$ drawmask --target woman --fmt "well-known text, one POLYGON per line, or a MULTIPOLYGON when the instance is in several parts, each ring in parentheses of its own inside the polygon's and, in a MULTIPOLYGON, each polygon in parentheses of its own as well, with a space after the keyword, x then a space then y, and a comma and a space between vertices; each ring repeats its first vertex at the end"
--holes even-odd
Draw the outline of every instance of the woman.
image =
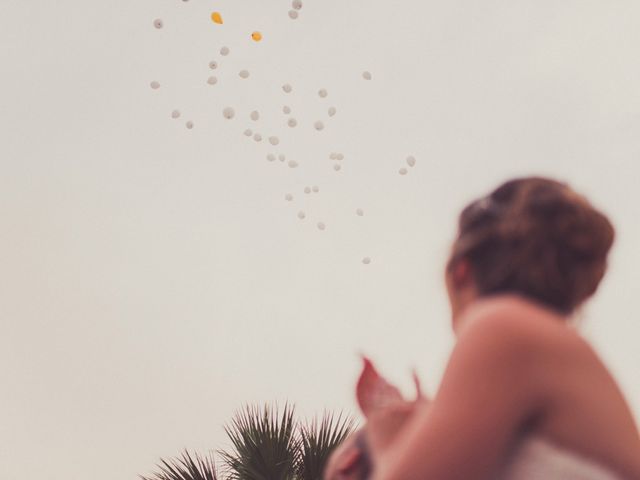
POLYGON ((507 181, 487 196, 470 204, 460 213, 458 234, 445 269, 445 279, 452 310, 452 324, 457 340, 437 394, 431 402, 397 402, 369 413, 365 437, 373 470, 369 478, 383 480, 583 479, 588 480, 640 479, 640 436, 629 408, 613 378, 591 348, 572 327, 572 319, 586 300, 594 294, 605 272, 608 253, 614 240, 614 230, 608 218, 565 184, 545 178, 531 177, 507 181))

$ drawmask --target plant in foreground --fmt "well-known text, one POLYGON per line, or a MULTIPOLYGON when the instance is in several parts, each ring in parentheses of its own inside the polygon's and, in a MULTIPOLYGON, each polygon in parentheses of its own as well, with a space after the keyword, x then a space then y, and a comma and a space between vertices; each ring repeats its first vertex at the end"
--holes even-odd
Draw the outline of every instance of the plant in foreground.
POLYGON ((213 455, 202 457, 197 454, 192 455, 185 451, 180 458, 166 460, 162 459, 158 466, 161 470, 150 477, 140 476, 143 480, 322 480, 323 472, 331 452, 356 429, 352 418, 325 413, 320 420, 315 419, 305 424, 298 423, 294 418, 294 408, 286 404, 281 414, 277 407, 268 407, 247 406, 236 414, 225 430, 231 441, 233 447, 232 451, 218 451, 225 465, 224 475, 216 474, 213 455))
POLYGON ((301 480, 322 480, 322 476, 330 455, 337 446, 341 443, 354 431, 355 424, 352 418, 343 418, 341 414, 337 418, 331 414, 325 413, 320 421, 315 419, 305 426, 300 426, 300 453, 297 465, 297 478, 301 480))
POLYGON ((295 429, 294 412, 293 407, 285 406, 282 415, 279 415, 278 410, 265 406, 262 410, 257 407, 245 407, 244 411, 239 412, 225 430, 235 448, 233 452, 219 451, 228 468, 228 480, 295 480, 295 472, 299 456, 299 447, 295 429))
POLYGON ((215 469, 213 455, 205 456, 201 456, 195 453, 192 456, 186 449, 180 457, 168 460, 162 459, 157 466, 161 471, 153 473, 151 477, 140 476, 142 480, 218 480, 215 469))

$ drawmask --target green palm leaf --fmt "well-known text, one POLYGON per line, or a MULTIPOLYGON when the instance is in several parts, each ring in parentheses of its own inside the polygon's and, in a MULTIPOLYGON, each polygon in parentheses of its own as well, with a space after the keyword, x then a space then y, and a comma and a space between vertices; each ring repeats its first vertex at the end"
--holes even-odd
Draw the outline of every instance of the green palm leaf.
POLYGON ((300 453, 296 467, 299 480, 322 480, 323 472, 331 452, 351 434, 355 428, 354 420, 348 417, 343 419, 342 414, 336 417, 332 414, 325 413, 321 421, 315 419, 300 428, 300 453))
POLYGON ((283 412, 280 416, 277 409, 266 406, 261 410, 257 407, 248 407, 236 414, 230 425, 224 428, 234 447, 234 452, 220 452, 228 468, 229 480, 295 480, 296 467, 299 453, 298 441, 295 434, 294 408, 286 405, 283 412))
POLYGON ((180 458, 176 458, 167 460, 163 459, 157 466, 161 471, 153 473, 151 477, 140 476, 142 480, 217 480, 213 455, 205 456, 202 457, 196 453, 192 456, 186 449, 180 458))

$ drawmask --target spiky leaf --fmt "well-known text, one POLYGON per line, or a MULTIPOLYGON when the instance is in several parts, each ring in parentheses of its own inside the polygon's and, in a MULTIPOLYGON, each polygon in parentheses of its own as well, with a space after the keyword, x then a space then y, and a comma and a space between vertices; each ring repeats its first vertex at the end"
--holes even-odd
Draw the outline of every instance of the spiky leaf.
POLYGON ((217 480, 214 462, 213 453, 206 456, 201 456, 196 453, 192 455, 186 449, 181 457, 165 460, 163 458, 157 466, 161 471, 153 473, 151 477, 139 476, 143 480, 217 480))
POLYGON ((296 470, 300 480, 322 480, 323 472, 332 451, 354 431, 355 427, 354 420, 348 417, 344 418, 341 413, 338 417, 326 412, 318 423, 317 418, 300 428, 300 453, 296 470))
POLYGON ((257 407, 246 406, 244 410, 237 413, 230 426, 224 427, 235 449, 231 452, 220 452, 228 468, 229 480, 294 480, 296 467, 299 453, 299 448, 295 433, 294 408, 286 405, 281 416, 276 408, 265 406, 262 410, 257 407))

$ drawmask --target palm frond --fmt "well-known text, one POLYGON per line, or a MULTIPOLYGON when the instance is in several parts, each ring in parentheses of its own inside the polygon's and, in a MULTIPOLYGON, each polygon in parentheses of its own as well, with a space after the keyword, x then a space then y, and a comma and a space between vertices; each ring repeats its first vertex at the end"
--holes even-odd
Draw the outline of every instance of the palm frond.
POLYGON ((167 460, 161 459, 157 466, 161 471, 153 473, 151 477, 139 476, 143 480, 217 480, 217 477, 214 462, 213 453, 206 456, 200 456, 198 453, 190 454, 186 449, 181 457, 167 460))
POLYGON ((283 414, 279 415, 277 407, 273 408, 266 405, 261 411, 257 406, 253 407, 247 406, 244 410, 237 413, 231 423, 225 430, 233 445, 235 451, 229 452, 219 451, 228 468, 229 480, 294 480, 296 467, 298 460, 299 450, 295 433, 294 408, 285 404, 283 414))
POLYGON ((298 478, 302 480, 322 480, 323 472, 332 451, 350 435, 355 429, 354 419, 349 417, 343 418, 341 413, 337 418, 334 414, 325 413, 320 421, 314 419, 306 425, 300 428, 300 453, 296 467, 298 478))

